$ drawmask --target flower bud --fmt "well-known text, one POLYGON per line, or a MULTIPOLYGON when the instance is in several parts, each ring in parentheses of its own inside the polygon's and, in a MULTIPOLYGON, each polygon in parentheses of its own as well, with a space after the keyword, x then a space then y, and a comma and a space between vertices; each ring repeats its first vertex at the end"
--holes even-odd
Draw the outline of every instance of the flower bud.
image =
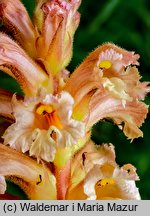
POLYGON ((63 0, 55 0, 44 2, 46 1, 42 0, 38 2, 35 12, 34 21, 39 31, 40 35, 37 41, 37 48, 38 56, 39 60, 43 63, 48 73, 52 73, 54 76, 67 66, 71 59, 72 55, 73 36, 79 24, 80 16, 77 10, 80 4, 80 0, 73 0, 69 1, 63 0))

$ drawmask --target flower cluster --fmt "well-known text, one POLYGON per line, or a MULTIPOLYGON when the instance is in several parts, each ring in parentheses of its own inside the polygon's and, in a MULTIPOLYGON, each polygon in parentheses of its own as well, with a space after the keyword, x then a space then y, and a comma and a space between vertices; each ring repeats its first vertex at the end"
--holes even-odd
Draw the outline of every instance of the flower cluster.
POLYGON ((140 195, 135 183, 138 178, 135 167, 129 164, 119 167, 115 161, 114 145, 110 144, 96 145, 90 139, 92 126, 99 121, 105 119, 111 119, 124 133, 130 140, 144 136, 139 128, 146 117, 149 108, 141 101, 150 90, 147 82, 140 82, 140 76, 137 68, 139 55, 125 50, 111 43, 106 43, 94 50, 72 74, 66 69, 71 59, 74 33, 78 26, 80 19, 80 15, 77 11, 80 5, 81 0, 37 0, 32 21, 20 0, 0 0, 0 15, 5 33, 0 33, 0 69, 18 81, 22 89, 24 97, 0 89, 0 115, 3 119, 0 129, 1 134, 0 155, 0 194, 1 199, 7 198, 6 189, 6 180, 12 181, 22 188, 30 199, 120 199, 140 199, 140 195))

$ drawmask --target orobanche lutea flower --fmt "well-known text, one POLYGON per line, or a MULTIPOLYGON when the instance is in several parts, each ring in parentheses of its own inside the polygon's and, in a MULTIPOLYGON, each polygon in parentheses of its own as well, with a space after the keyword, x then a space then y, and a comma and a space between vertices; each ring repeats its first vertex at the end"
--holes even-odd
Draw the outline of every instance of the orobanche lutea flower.
POLYGON ((71 74, 66 68, 70 61, 72 56, 73 37, 79 23, 80 15, 77 11, 80 5, 80 0, 37 0, 32 21, 20 0, 0 0, 0 16, 5 34, 0 32, 0 69, 18 81, 25 96, 20 96, 1 89, 0 94, 0 114, 3 119, 1 123, 0 166, 0 196, 2 200, 12 197, 6 193, 7 181, 11 181, 20 186, 29 199, 47 199, 51 200, 64 199, 140 199, 140 194, 134 182, 139 179, 135 168, 130 163, 120 167, 116 164, 114 148, 112 144, 95 145, 90 139, 92 125, 103 119, 111 119, 124 133, 130 140, 144 136, 140 128, 148 112, 148 108, 142 101, 149 90, 148 82, 140 82, 140 76, 137 68, 139 55, 125 50, 111 43, 104 44, 93 51, 75 71, 71 74))

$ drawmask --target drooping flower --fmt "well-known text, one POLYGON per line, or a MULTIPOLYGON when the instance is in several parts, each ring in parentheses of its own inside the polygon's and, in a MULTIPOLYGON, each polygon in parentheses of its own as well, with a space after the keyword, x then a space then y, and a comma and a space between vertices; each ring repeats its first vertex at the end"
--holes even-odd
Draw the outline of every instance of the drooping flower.
POLYGON ((139 56, 118 47, 113 44, 107 44, 102 45, 98 48, 88 56, 85 60, 75 71, 71 76, 66 85, 65 90, 69 91, 71 95, 75 98, 75 110, 78 110, 74 118, 80 119, 81 117, 86 118, 87 123, 87 127, 90 128, 99 120, 104 119, 111 119, 122 129, 125 134, 129 139, 133 139, 144 135, 139 128, 143 122, 145 118, 148 111, 148 107, 141 101, 150 90, 147 86, 150 83, 146 82, 140 83, 140 77, 138 71, 136 67, 131 65, 138 65, 137 58, 138 60, 139 56), (86 105, 84 102, 89 96, 93 91, 94 93, 87 104, 89 112, 85 115, 81 114, 79 108, 82 104, 86 105), (74 87, 73 83, 78 83, 74 87), (80 76, 80 79, 77 78, 80 76))
POLYGON ((140 82, 140 76, 137 68, 139 55, 129 52, 109 42, 99 47, 87 57, 83 63, 70 75, 66 68, 71 59, 74 33, 79 23, 80 16, 77 10, 80 4, 80 0, 38 0, 34 13, 34 17, 32 21, 20 0, 0 0, 0 17, 6 30, 12 38, 0 32, 0 69, 17 80, 23 91, 24 96, 14 95, 4 90, 0 90, 0 116, 10 123, 1 122, 0 128, 2 134, 0 148, 0 193, 5 193, 5 177, 17 184, 22 188, 30 199, 137 199, 141 198, 134 182, 138 179, 134 166, 128 165, 121 168, 116 164, 114 150, 112 145, 106 145, 96 148, 93 143, 87 144, 90 138, 92 126, 100 120, 109 118, 114 121, 130 140, 143 135, 139 128, 146 117, 149 108, 141 101, 150 90, 147 82, 140 82), (80 189, 80 197, 75 193, 80 189), (129 167, 130 173, 126 168, 129 167))
POLYGON ((130 164, 127 164, 120 168, 115 161, 115 155, 114 148, 112 144, 107 145, 107 144, 100 146, 94 146, 93 143, 88 143, 75 157, 73 162, 71 183, 70 187, 68 191, 68 199, 95 199, 99 200, 106 199, 135 199, 139 200, 140 198, 138 189, 135 184, 135 181, 139 179, 136 173, 136 169, 130 164), (75 193, 76 190, 79 193, 75 193), (81 163, 78 162, 81 161, 81 163), (77 177, 80 176, 80 178, 77 177))

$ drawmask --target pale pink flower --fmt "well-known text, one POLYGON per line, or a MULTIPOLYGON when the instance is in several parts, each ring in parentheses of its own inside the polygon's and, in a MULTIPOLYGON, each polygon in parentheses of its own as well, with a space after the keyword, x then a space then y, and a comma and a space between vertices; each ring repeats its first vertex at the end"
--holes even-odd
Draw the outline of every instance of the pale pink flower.
POLYGON ((96 200, 107 199, 135 199, 139 200, 140 198, 138 189, 135 184, 135 181, 139 179, 136 173, 136 169, 130 164, 127 164, 120 168, 115 161, 115 155, 114 148, 112 144, 107 145, 107 144, 100 146, 94 146, 93 143, 88 143, 75 157, 73 160, 72 170, 71 177, 71 182, 70 186, 68 190, 68 199, 86 199, 93 200, 98 199, 96 200), (78 193, 75 192, 78 191, 78 193))

